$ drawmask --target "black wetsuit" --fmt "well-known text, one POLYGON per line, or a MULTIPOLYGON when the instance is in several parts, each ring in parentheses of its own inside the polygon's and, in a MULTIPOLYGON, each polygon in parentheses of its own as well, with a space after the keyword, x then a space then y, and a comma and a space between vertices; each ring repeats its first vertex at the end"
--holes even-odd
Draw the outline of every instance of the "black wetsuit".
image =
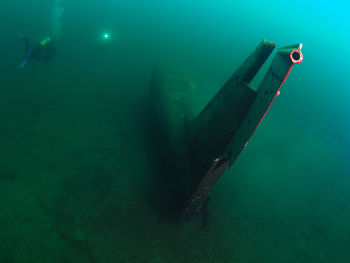
POLYGON ((49 42, 44 46, 40 44, 40 43, 33 47, 30 46, 29 39, 24 39, 25 43, 25 51, 27 55, 29 60, 33 60, 40 61, 49 62, 56 54, 56 45, 54 40, 53 40, 49 42))

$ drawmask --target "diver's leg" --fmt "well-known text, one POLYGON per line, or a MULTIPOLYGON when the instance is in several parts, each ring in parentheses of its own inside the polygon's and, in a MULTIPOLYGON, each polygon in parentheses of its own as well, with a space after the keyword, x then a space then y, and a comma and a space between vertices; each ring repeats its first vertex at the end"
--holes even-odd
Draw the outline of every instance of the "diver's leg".
POLYGON ((25 56, 24 60, 20 63, 19 68, 21 68, 25 67, 28 62, 30 57, 32 54, 33 50, 30 46, 30 41, 28 37, 21 35, 18 36, 18 37, 25 42, 25 56))
POLYGON ((27 52, 27 51, 30 47, 30 41, 28 37, 23 35, 20 35, 17 37, 25 42, 25 52, 27 52))

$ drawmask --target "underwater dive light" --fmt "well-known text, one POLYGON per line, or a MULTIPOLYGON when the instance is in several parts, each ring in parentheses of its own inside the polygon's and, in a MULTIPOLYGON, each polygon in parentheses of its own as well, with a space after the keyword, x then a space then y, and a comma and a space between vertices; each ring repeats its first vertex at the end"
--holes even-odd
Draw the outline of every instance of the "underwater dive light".
POLYGON ((109 41, 111 38, 111 34, 107 31, 105 31, 101 33, 101 39, 104 41, 109 41))

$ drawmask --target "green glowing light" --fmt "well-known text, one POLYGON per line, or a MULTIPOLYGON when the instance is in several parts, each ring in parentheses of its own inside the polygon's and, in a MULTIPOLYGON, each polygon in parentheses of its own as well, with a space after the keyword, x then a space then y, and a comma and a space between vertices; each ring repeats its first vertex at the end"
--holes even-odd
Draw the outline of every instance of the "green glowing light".
POLYGON ((105 39, 111 38, 110 37, 110 35, 106 33, 106 34, 103 35, 105 39))

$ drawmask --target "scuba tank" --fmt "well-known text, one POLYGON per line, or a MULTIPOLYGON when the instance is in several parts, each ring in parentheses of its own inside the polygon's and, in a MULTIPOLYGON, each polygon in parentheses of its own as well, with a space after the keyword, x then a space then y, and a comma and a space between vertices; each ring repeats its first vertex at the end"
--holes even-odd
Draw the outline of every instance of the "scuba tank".
POLYGON ((51 41, 52 43, 52 38, 50 37, 46 37, 46 38, 41 41, 40 40, 40 45, 44 47, 46 47, 51 41))

